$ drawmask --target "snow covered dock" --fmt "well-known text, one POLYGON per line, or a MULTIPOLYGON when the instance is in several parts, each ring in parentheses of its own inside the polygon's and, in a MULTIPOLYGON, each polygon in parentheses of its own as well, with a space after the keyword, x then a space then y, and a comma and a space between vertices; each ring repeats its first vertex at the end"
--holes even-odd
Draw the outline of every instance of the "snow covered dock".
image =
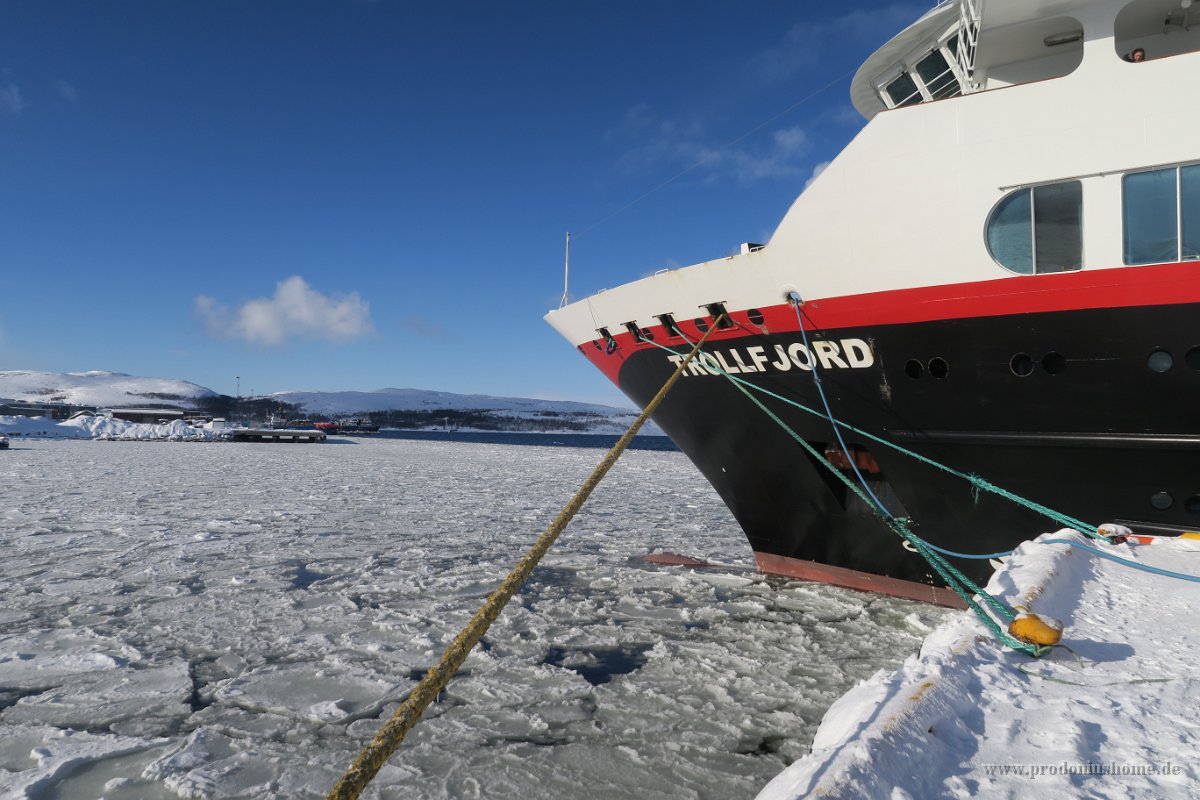
MULTIPOLYGON (((1086 541, 1079 533, 1064 531, 1023 544, 990 581, 987 590, 1012 604, 1065 622, 1062 645, 1040 660, 1000 647, 970 611, 960 613, 929 634, 920 652, 892 674, 881 671, 836 702, 825 715, 809 754, 780 774, 758 795, 758 800, 785 800, 814 796, 825 798, 1026 798, 1031 796, 1129 798, 1200 797, 1200 698, 1197 694, 1200 585, 1136 570, 1067 545, 1040 543, 1053 537, 1086 541)), ((1152 566, 1200 576, 1200 540, 1157 539, 1150 545, 1111 545, 1111 553, 1152 566)))

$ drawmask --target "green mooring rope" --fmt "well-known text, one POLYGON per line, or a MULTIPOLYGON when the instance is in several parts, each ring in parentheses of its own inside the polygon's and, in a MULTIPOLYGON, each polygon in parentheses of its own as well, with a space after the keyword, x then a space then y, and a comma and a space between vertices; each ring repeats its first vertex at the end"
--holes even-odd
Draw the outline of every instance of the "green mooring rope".
MULTIPOLYGON (((873 441, 884 445, 921 462, 967 481, 974 487, 995 494, 1036 512, 1066 527, 1079 531, 1097 539, 1106 540, 1098 531, 1098 526, 1087 523, 996 485, 977 475, 962 472, 942 463, 883 438, 858 428, 841 420, 834 420, 836 424, 873 441)), ((727 377, 735 383, 748 386, 762 393, 810 413, 819 414, 817 411, 764 388, 755 385, 733 375, 726 373, 727 377)))
MULTIPOLYGON (((1040 514, 1065 527, 1071 528, 1101 541, 1108 540, 1098 532, 1098 526, 1087 523, 998 486, 977 475, 962 472, 942 463, 838 419, 833 419, 834 424, 968 482, 974 487, 995 494, 1040 514)), ((813 415, 828 419, 824 413, 732 374, 723 369, 714 358, 703 359, 702 353, 701 361, 707 370, 722 375, 741 388, 748 388, 813 415)), ((657 347, 680 356, 678 351, 649 340, 643 340, 657 347)))
MULTIPOLYGON (((931 545, 910 530, 906 520, 893 515, 880 505, 872 502, 863 489, 835 467, 827 458, 746 388, 760 389, 752 384, 736 378, 711 360, 701 358, 704 366, 724 375, 750 400, 807 452, 823 465, 870 508, 890 528, 913 547, 934 569, 945 582, 976 615, 994 636, 1010 648, 1038 657, 1050 651, 1051 647, 1041 647, 1015 639, 977 602, 976 597, 981 598, 993 609, 997 616, 1010 622, 1015 618, 1015 611, 988 593, 932 549, 931 545)), ((968 479, 965 475, 897 446, 902 451, 968 479)), ((818 412, 768 391, 761 391, 812 413, 818 412)), ((833 418, 837 424, 863 435, 870 435, 833 418)), ((656 347, 678 355, 673 349, 646 339, 656 347)), ((1020 501, 1025 499, 1012 494, 1020 501)), ((869 437, 884 442, 876 437, 869 437)))

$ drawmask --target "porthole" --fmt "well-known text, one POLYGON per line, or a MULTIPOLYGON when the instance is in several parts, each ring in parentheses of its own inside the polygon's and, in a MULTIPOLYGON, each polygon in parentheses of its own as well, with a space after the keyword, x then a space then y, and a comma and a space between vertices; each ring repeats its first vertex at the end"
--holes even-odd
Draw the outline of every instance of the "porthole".
POLYGON ((1031 374, 1034 367, 1034 363, 1031 357, 1024 353, 1018 353, 1011 358, 1010 363, 1010 369, 1013 374, 1020 377, 1024 377, 1031 374))
POLYGON ((939 357, 935 357, 929 361, 928 368, 930 375, 936 378, 941 379, 947 377, 949 370, 948 363, 943 359, 939 357))
POLYGON ((704 333, 708 331, 709 327, 707 320, 704 318, 698 318, 694 321, 696 326, 701 333, 704 333))
POLYGON ((1162 511, 1169 510, 1173 505, 1174 501, 1172 496, 1166 492, 1157 492, 1150 497, 1150 504, 1154 509, 1162 511))
POLYGON ((1148 368, 1152 371, 1160 373, 1164 373, 1171 369, 1173 365, 1173 357, 1170 352, 1160 349, 1151 352, 1148 358, 1147 363, 1148 368))
POLYGON ((1187 366, 1195 370, 1200 370, 1200 346, 1189 349, 1185 356, 1185 362, 1187 366))
POLYGON ((1186 510, 1191 513, 1200 513, 1200 495, 1194 495, 1186 501, 1185 506, 1186 510))
POLYGON ((1055 352, 1050 352, 1045 355, 1042 361, 1042 366, 1046 372, 1053 375, 1061 373, 1065 370, 1067 362, 1066 358, 1062 354, 1055 352))
POLYGON ((747 313, 748 319, 752 324, 761 326, 765 323, 765 318, 761 311, 757 309, 749 309, 747 313))
POLYGON ((905 365, 905 374, 910 378, 915 379, 919 379, 922 375, 924 371, 924 367, 921 362, 915 359, 909 359, 905 365))

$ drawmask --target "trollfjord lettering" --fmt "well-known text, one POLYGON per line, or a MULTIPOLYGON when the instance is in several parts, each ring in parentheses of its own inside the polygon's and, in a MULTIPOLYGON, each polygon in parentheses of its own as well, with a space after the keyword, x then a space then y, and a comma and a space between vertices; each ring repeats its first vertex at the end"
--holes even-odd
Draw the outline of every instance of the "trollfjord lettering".
MULTIPOLYGON (((795 369, 811 372, 815 362, 820 369, 864 369, 875 365, 875 357, 870 345, 859 337, 836 340, 812 339, 807 347, 801 341, 787 346, 776 344, 770 354, 764 346, 736 347, 699 353, 688 366, 683 376, 719 375, 723 372, 731 374, 747 374, 765 372, 785 372, 795 369)), ((680 355, 669 355, 666 359, 677 367, 685 358, 680 355)))

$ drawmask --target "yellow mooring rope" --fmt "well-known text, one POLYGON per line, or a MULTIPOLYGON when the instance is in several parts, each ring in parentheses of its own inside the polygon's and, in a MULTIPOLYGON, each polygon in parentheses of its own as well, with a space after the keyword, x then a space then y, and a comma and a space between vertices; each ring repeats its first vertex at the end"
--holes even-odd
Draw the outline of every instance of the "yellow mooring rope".
POLYGON ((710 334, 717 329, 723 318, 722 313, 682 361, 672 375, 533 546, 517 564, 505 580, 490 596, 446 650, 438 664, 431 668, 374 738, 361 752, 351 767, 338 781, 327 796, 327 800, 356 800, 397 748, 428 706, 441 691, 510 600, 524 583, 542 558, 617 460, 678 379, 710 334))

